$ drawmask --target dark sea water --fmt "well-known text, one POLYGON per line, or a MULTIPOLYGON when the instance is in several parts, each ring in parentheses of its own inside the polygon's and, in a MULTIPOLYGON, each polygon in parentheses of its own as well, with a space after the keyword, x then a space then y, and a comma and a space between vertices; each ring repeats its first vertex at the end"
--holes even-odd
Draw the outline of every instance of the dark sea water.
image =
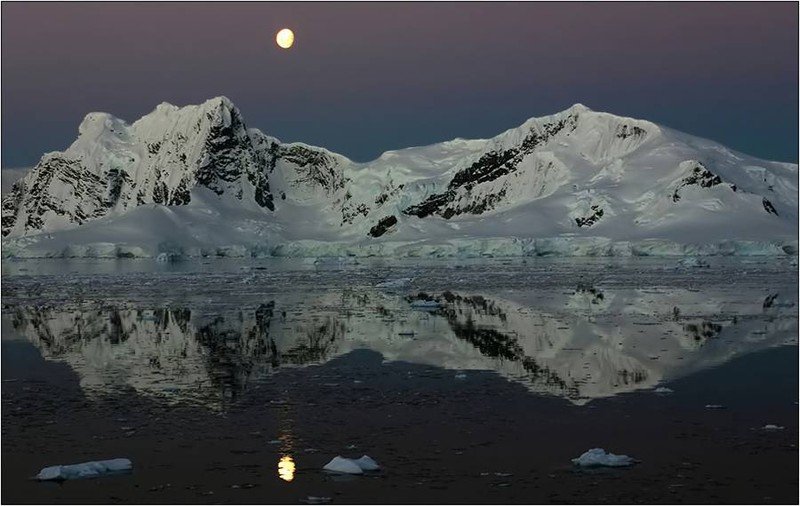
POLYGON ((798 293, 796 258, 709 258, 707 267, 683 267, 677 259, 542 259, 418 260, 342 259, 184 262, 167 264, 145 261, 21 261, 2 264, 2 501, 8 503, 106 503, 110 502, 299 503, 319 496, 333 503, 744 502, 766 503, 798 501, 798 293), (133 474, 60 483, 31 481, 43 466, 128 457, 134 462, 133 474), (632 468, 582 470, 570 461, 594 446, 639 460, 632 468), (374 457, 382 471, 361 476, 337 476, 321 470, 332 457, 374 457), (375 287, 383 281, 407 279, 388 287, 375 287))

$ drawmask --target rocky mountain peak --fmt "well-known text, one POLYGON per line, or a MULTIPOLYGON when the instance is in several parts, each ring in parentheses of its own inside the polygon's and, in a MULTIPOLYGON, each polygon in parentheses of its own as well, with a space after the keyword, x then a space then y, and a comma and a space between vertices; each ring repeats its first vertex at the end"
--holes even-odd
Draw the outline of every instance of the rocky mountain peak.
MULTIPOLYGON (((118 243, 120 230, 138 230, 149 225, 129 217, 145 215, 148 209, 175 222, 169 241, 182 237, 192 243, 231 241, 246 249, 267 237, 301 241, 359 244, 366 241, 379 252, 383 243, 458 240, 467 241, 483 237, 554 238, 568 242, 580 237, 624 242, 623 250, 635 239, 705 241, 794 235, 797 218, 796 165, 756 160, 708 141, 663 128, 651 122, 593 110, 579 103, 552 115, 533 118, 490 139, 464 139, 388 152, 370 162, 358 163, 326 149, 300 143, 284 143, 246 125, 241 113, 228 98, 222 96, 182 108, 165 102, 132 124, 104 112, 89 113, 81 123, 77 140, 66 151, 47 154, 2 200, 2 234, 10 238, 22 236, 33 245, 44 232, 69 236, 72 229, 99 231, 83 235, 101 237, 105 245, 118 243)), ((164 240, 162 227, 131 234, 133 242, 147 236, 156 249, 164 240)), ((539 243, 535 246, 546 251, 562 243, 539 243)))

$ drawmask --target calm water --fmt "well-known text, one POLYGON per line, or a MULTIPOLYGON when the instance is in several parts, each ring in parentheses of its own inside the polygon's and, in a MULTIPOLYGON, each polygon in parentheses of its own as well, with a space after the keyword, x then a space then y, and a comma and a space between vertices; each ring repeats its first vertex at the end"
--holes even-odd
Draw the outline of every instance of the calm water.
POLYGON ((736 501, 743 496, 760 503, 797 499, 797 272, 792 259, 711 259, 708 267, 681 267, 676 260, 656 259, 409 261, 335 259, 161 264, 145 261, 28 261, 3 263, 3 500, 31 502, 298 502, 315 495, 336 502, 473 502, 736 501), (123 456, 134 459, 133 475, 50 486, 25 480, 45 465, 123 456), (576 472, 569 460, 595 445, 642 460, 634 469, 595 473, 576 472), (366 452, 385 467, 373 476, 344 480, 320 470, 336 454, 356 457, 366 452), (377 282, 412 278, 392 288, 376 288, 377 282), (784 429, 762 430, 767 423, 784 429))

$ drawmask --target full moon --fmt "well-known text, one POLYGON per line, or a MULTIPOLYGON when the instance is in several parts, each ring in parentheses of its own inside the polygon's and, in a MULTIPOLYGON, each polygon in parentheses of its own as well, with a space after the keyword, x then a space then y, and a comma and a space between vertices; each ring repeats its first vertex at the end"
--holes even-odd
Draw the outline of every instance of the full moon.
POLYGON ((279 31, 276 36, 276 42, 281 48, 286 49, 290 48, 294 42, 294 33, 289 28, 284 28, 279 31))

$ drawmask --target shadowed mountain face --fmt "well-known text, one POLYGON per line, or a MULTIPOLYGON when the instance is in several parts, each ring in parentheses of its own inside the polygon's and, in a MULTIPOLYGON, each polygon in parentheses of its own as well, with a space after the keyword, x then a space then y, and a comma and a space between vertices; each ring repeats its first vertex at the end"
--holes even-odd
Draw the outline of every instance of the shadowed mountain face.
POLYGON ((459 372, 473 370, 492 371, 528 387, 533 393, 564 397, 575 403, 643 389, 728 361, 734 357, 768 347, 797 343, 796 293, 779 293, 749 297, 722 293, 701 293, 683 289, 623 290, 581 285, 534 301, 523 294, 506 298, 471 292, 415 293, 403 296, 380 292, 333 291, 307 298, 285 295, 248 308, 216 310, 200 307, 73 304, 57 307, 20 306, 4 313, 4 324, 35 345, 46 359, 65 362, 78 373, 82 388, 90 395, 113 395, 128 388, 166 401, 196 402, 214 408, 223 407, 251 385, 284 368, 321 364, 357 349, 370 349, 383 355, 386 360, 430 365, 459 372))
POLYGON ((5 256, 54 256, 155 257, 161 253, 193 257, 216 255, 317 255, 321 251, 364 255, 561 254, 623 255, 656 254, 672 249, 727 254, 752 252, 797 253, 797 165, 757 160, 709 141, 676 132, 649 122, 591 110, 579 104, 550 116, 535 118, 490 139, 464 140, 387 152, 371 162, 357 163, 328 150, 299 143, 284 143, 246 125, 241 112, 225 97, 217 97, 199 105, 180 108, 166 103, 132 124, 105 113, 89 113, 79 127, 79 138, 64 152, 49 153, 2 198, 2 231, 5 256))

